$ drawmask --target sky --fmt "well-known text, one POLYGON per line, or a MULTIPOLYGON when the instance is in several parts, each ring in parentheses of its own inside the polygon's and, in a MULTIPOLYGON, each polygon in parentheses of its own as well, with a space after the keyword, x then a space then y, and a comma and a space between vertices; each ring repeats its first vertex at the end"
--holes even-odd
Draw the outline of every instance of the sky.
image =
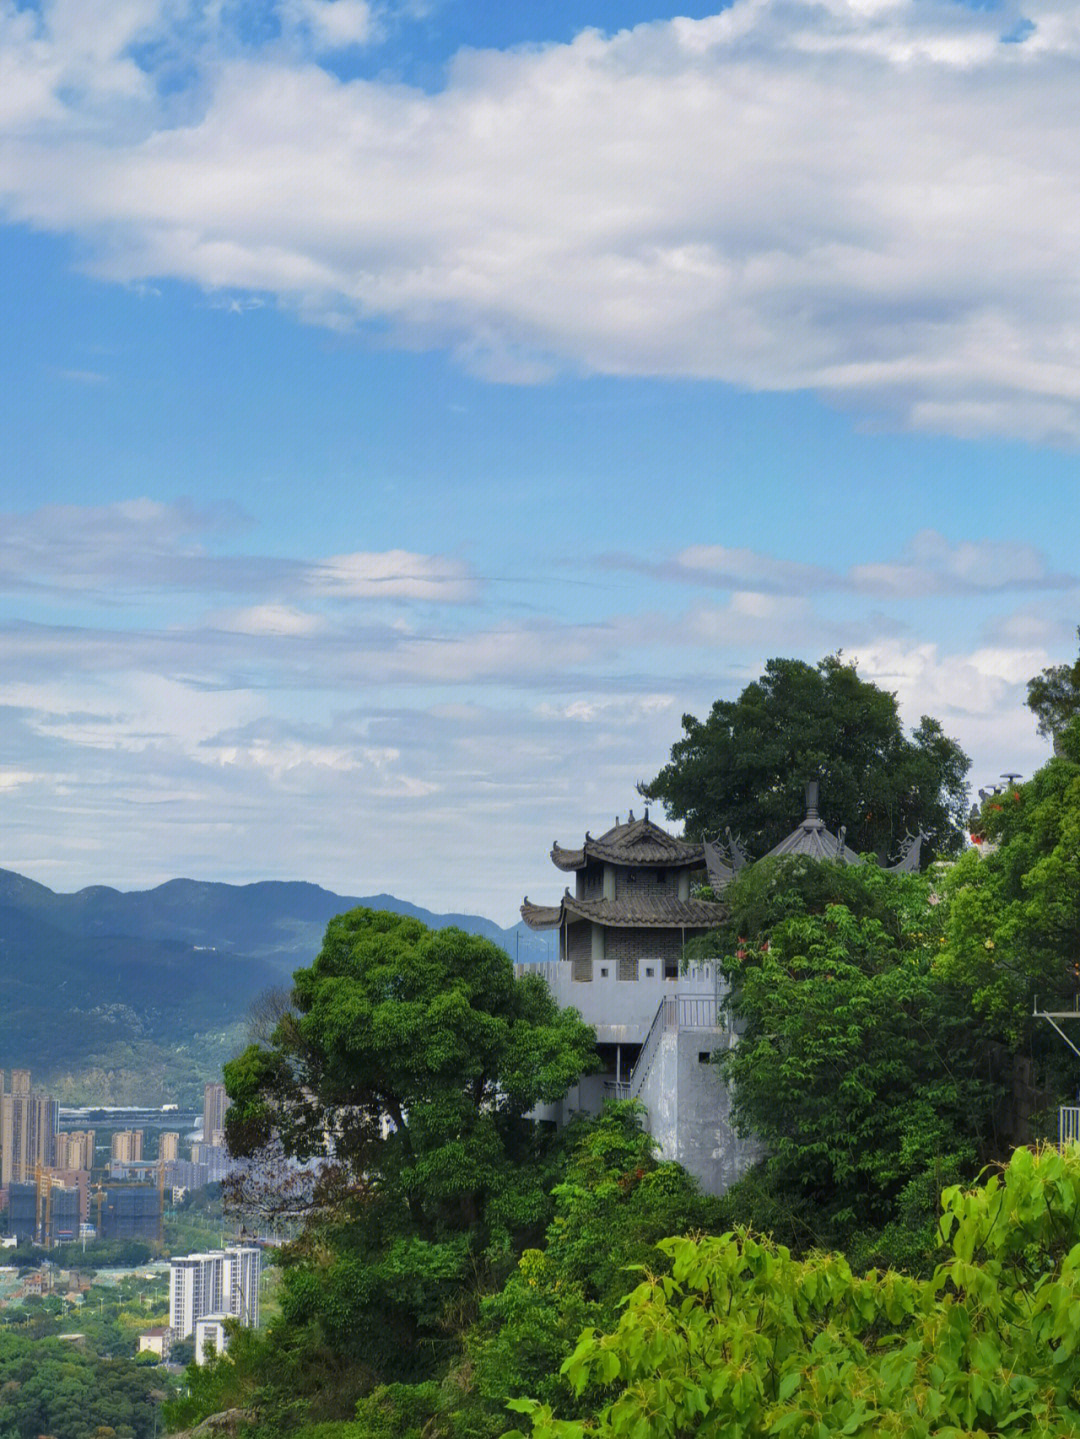
POLYGON ((1080 11, 1065 0, 968 4, 920 0, 737 0, 724 8, 643 0, 515 0, 0 0, 0 864, 64 892, 94 883, 139 889, 176 876, 237 882, 291 878, 514 922, 522 896, 554 903, 564 884, 547 853, 627 814, 692 715, 738 693, 770 657, 842 654, 898 698, 905 724, 933 714, 970 754, 975 788, 1049 757, 1023 701, 1029 676, 1075 657, 1080 605, 1080 11))

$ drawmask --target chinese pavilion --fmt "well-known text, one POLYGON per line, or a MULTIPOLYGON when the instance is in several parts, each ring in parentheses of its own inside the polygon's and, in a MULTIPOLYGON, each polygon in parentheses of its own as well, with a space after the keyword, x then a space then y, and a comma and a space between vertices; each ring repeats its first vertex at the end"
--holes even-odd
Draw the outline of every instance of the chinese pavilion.
MULTIPOLYGON (((559 931, 559 960, 537 965, 518 965, 519 973, 542 973, 559 1005, 575 1007, 596 1029, 600 1072, 582 1077, 559 1105, 550 1106, 546 1116, 560 1122, 572 1111, 598 1112, 608 1098, 635 1098, 644 1107, 646 1125, 665 1158, 676 1159, 695 1175, 706 1192, 721 1193, 762 1155, 757 1141, 736 1135, 730 1121, 730 1097, 712 1058, 735 1043, 735 1032, 723 1006, 725 983, 711 960, 683 963, 686 941, 720 924, 727 914, 723 902, 695 897, 695 886, 707 880, 713 893, 720 893, 749 861, 733 835, 704 845, 673 836, 651 821, 647 809, 644 818, 618 822, 596 840, 587 831, 580 849, 553 845, 550 858, 559 870, 576 878, 557 906, 540 906, 525 900, 520 913, 530 928, 559 931)), ((798 856, 855 865, 865 861, 846 846, 843 832, 830 834, 818 814, 818 782, 808 784, 806 817, 766 858, 798 856)), ((921 835, 906 839, 894 872, 917 870, 921 835)))
POLYGON ((547 1117, 560 1121, 574 1110, 597 1113, 607 1098, 634 1098, 644 1106, 645 1121, 665 1157, 679 1160, 711 1192, 723 1192, 760 1154, 755 1142, 736 1137, 729 1120, 730 1100, 712 1056, 735 1041, 733 1031, 719 1004, 718 976, 711 961, 682 965, 685 942, 720 924, 726 914, 723 905, 693 896, 694 886, 707 878, 704 846, 673 836, 650 820, 647 810, 643 819, 626 818, 595 839, 587 832, 579 849, 554 845, 550 855, 558 870, 576 877, 557 906, 539 906, 526 899, 520 913, 532 929, 559 929, 559 960, 539 965, 519 966, 519 973, 542 973, 559 1004, 576 1008, 596 1029, 601 1072, 583 1076, 547 1117))
POLYGON ((686 940, 719 924, 725 915, 720 904, 691 897, 692 875, 705 880, 705 847, 674 837, 651 821, 647 809, 644 818, 635 820, 633 813, 595 840, 587 831, 582 846, 573 850, 554 844, 550 855, 558 870, 575 875, 574 893, 568 887, 558 907, 532 905, 527 897, 521 909, 522 918, 533 930, 558 928, 560 960, 570 962, 574 981, 591 982, 607 963, 619 981, 637 981, 644 963, 646 977, 676 978, 686 940))

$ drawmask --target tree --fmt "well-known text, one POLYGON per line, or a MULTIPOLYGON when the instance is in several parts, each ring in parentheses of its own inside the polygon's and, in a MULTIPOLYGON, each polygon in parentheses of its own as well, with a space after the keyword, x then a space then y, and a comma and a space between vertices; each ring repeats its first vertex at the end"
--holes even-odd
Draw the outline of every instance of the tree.
POLYGON ((294 975, 293 1013, 284 1013, 269 1045, 252 1045, 224 1070, 232 1104, 226 1120, 230 1149, 249 1157, 276 1139, 292 1159, 334 1161, 333 1203, 284 1254, 283 1312, 287 1325, 275 1352, 283 1372, 315 1373, 314 1353, 340 1368, 342 1355, 356 1366, 357 1383, 426 1377, 453 1348, 485 1276, 512 1267, 517 1251, 547 1223, 556 1138, 526 1117, 535 1104, 557 1100, 594 1062, 595 1033, 573 1010, 559 1011, 540 977, 516 979, 508 956, 490 942, 453 928, 432 932, 413 918, 358 909, 331 921, 319 957, 294 975))
MULTIPOLYGON (((1028 682, 1027 704, 1037 718, 1039 734, 1054 740, 1056 753, 1059 745, 1061 733, 1072 719, 1080 714, 1080 657, 1070 665, 1059 665, 1046 668, 1028 682)), ((1080 639, 1080 626, 1076 632, 1080 639)))
POLYGON ((558 1371, 585 1326, 615 1324, 630 1267, 667 1267, 655 1246, 662 1237, 716 1227, 719 1201, 701 1194, 691 1176, 676 1163, 657 1161, 654 1140, 642 1130, 640 1106, 626 1102, 610 1104, 598 1118, 573 1122, 575 1140, 565 1175, 554 1191, 554 1213, 543 1248, 528 1248, 499 1291, 485 1296, 465 1338, 463 1355, 440 1383, 380 1386, 357 1407, 360 1434, 373 1439, 450 1435, 466 1439, 495 1439, 506 1427, 505 1403, 510 1395, 529 1391, 566 1407, 573 1402, 569 1387, 558 1371))
POLYGON ((1065 1154, 1017 1149, 1006 1168, 975 1190, 951 1189, 942 1196, 943 1260, 927 1280, 888 1271, 856 1275, 841 1255, 816 1253, 795 1260, 785 1248, 743 1232, 699 1239, 669 1239, 659 1246, 672 1261, 672 1276, 646 1277, 628 1297, 619 1326, 605 1335, 588 1328, 562 1370, 579 1393, 600 1391, 584 1420, 556 1420, 551 1406, 530 1398, 512 1401, 510 1408, 531 1418, 533 1439, 715 1439, 754 1435, 804 1439, 986 1435, 1056 1439, 1080 1436, 1080 1327, 1080 1251, 1074 1245, 1080 1213, 1080 1151, 1072 1145, 1065 1154))
POLYGON ((729 826, 758 858, 789 834, 802 815, 806 781, 821 778, 821 816, 833 832, 846 825, 848 844, 858 852, 873 852, 884 858, 894 852, 907 834, 925 833, 924 862, 958 852, 962 843, 968 759, 935 719, 924 716, 909 739, 903 732, 894 695, 859 677, 853 665, 832 654, 814 666, 793 659, 770 659, 761 678, 748 685, 735 701, 716 700, 706 721, 683 715, 684 737, 673 744, 670 762, 639 791, 648 799, 662 801, 670 817, 684 820, 689 838, 712 838, 729 826))
POLYGON ((925 876, 888 874, 874 866, 850 867, 803 858, 764 860, 746 870, 724 891, 730 919, 709 942, 728 983, 727 1008, 740 1029, 740 1041, 718 1061, 732 1092, 733 1116, 741 1131, 760 1137, 769 1152, 761 1171, 726 1199, 730 1211, 752 1218, 756 1227, 784 1227, 793 1243, 856 1245, 916 1263, 931 1238, 938 1193, 943 1185, 971 1175, 995 1150, 994 1118, 1002 1095, 1002 1080, 991 1071, 965 987, 941 977, 935 968, 944 933, 943 909, 925 876))
POLYGON ((1032 1008, 1072 1009, 1080 994, 1080 717, 1071 721, 1058 735, 1058 753, 1027 782, 986 797, 978 823, 985 842, 983 855, 969 851, 943 879, 950 917, 939 966, 944 976, 968 990, 986 1042, 995 1041, 1033 1060, 1042 1078, 1063 1097, 1076 1083, 1076 1062, 1043 1022, 1033 1022, 1032 1008))
POLYGON ((508 1394, 526 1391, 567 1398, 566 1386, 557 1376, 558 1363, 570 1353, 584 1325, 614 1323, 630 1267, 664 1265, 654 1246, 666 1236, 715 1227, 720 1213, 718 1200, 700 1193, 694 1180, 678 1163, 657 1160, 655 1141, 641 1129, 639 1106, 629 1102, 609 1105, 601 1117, 587 1126, 575 1146, 565 1178, 554 1190, 555 1211, 544 1249, 528 1249, 500 1292, 487 1298, 467 1341, 466 1350, 476 1390, 492 1415, 499 1415, 508 1394))

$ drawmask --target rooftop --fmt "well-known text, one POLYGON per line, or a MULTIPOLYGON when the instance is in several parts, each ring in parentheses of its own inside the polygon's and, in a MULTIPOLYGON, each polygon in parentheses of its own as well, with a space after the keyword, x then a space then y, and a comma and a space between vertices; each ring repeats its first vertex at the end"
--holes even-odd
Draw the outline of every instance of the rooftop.
POLYGON ((591 861, 604 862, 627 867, 701 867, 705 864, 702 844, 689 842, 670 834, 650 820, 647 807, 644 817, 636 820, 631 810, 625 823, 618 822, 598 838, 593 838, 587 830, 581 849, 562 848, 556 840, 551 852, 551 858, 557 867, 565 871, 578 871, 591 861))
POLYGON ((647 892, 640 897, 622 897, 618 899, 578 899, 566 891, 559 906, 532 905, 527 898, 521 908, 522 919, 535 930, 554 928, 562 924, 588 921, 612 928, 705 929, 714 927, 722 922, 726 912, 721 904, 697 899, 680 900, 672 896, 660 896, 647 892))

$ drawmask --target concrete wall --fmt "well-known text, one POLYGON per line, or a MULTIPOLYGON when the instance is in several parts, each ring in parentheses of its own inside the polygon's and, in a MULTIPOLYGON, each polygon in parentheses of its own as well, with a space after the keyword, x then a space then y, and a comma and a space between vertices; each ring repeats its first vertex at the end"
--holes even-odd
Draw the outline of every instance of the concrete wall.
MULTIPOLYGON (((654 1033, 652 1046, 644 1049, 637 1097, 646 1110, 646 1126, 658 1143, 662 1157, 679 1162, 697 1178, 705 1192, 722 1193, 763 1155, 758 1141, 738 1137, 731 1128, 730 1095, 711 1056, 731 1046, 737 1037, 730 1025, 717 1021, 715 976, 712 964, 696 965, 676 980, 664 980, 660 964, 652 977, 645 975, 646 963, 640 965, 640 978, 631 983, 618 980, 615 964, 594 965, 592 982, 574 982, 572 965, 558 962, 521 968, 527 973, 542 972, 561 1007, 573 1005, 596 1027, 599 1043, 645 1043, 663 998, 676 1000, 665 1008, 664 1025, 654 1033)), ((583 1076, 559 1105, 545 1107, 537 1116, 563 1123, 574 1112, 598 1113, 617 1094, 610 1075, 583 1076)))
MULTIPOLYGON (((716 994, 713 965, 706 963, 692 966, 674 979, 664 979, 662 959, 656 955, 637 959, 637 978, 629 982, 618 977, 619 963, 607 955, 604 962, 591 964, 592 979, 586 982, 574 978, 575 965, 561 961, 516 966, 518 975, 539 974, 546 980, 559 1006, 577 1008, 585 1020, 596 1027, 600 1043, 642 1043, 656 1014, 661 998, 673 995, 711 998, 716 994), (655 971, 651 976, 646 973, 650 967, 655 971)), ((582 958, 591 957, 591 945, 587 951, 590 925, 571 926, 583 932, 582 958)))
POLYGON ((704 1192, 721 1194, 744 1174, 764 1153, 758 1141, 738 1137, 731 1126, 731 1097, 711 1056, 735 1041, 728 1029, 682 1029, 662 1033, 639 1097, 647 1112, 647 1129, 659 1143, 661 1156, 678 1162, 698 1179, 704 1192))

